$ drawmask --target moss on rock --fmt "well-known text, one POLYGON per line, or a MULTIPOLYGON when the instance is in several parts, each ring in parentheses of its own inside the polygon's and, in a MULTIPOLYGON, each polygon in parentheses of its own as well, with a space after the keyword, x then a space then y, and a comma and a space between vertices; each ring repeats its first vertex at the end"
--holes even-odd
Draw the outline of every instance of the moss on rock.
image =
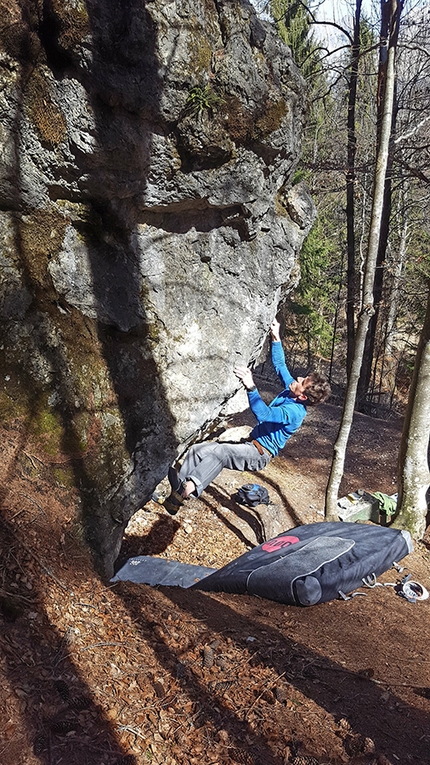
POLYGON ((64 466, 60 467, 54 467, 52 472, 55 481, 61 486, 67 489, 73 489, 76 483, 75 478, 75 474, 73 468, 69 466, 64 466))
POLYGON ((74 0, 74 2, 66 2, 63 0, 51 0, 52 14, 54 14, 59 28, 57 40, 58 44, 65 50, 69 51, 81 43, 84 38, 90 33, 90 22, 85 0, 74 0))
POLYGON ((21 62, 26 61, 34 61, 40 53, 41 45, 37 30, 42 9, 43 0, 35 0, 31 3, 27 3, 24 9, 22 3, 17 0, 0 0, 0 49, 21 62))
POLYGON ((231 138, 237 143, 242 143, 251 140, 260 140, 265 138, 281 128, 284 119, 289 110, 286 102, 282 97, 276 101, 268 99, 263 106, 258 108, 259 115, 244 105, 238 97, 234 95, 230 95, 224 99, 226 111, 228 115, 228 131, 231 138))
POLYGON ((8 424, 22 413, 22 409, 19 404, 19 402, 3 391, 0 391, 0 418, 3 424, 8 424))
POLYGON ((255 134, 262 138, 266 137, 280 128, 285 117, 288 111, 287 103, 283 98, 276 101, 268 101, 265 107, 264 112, 261 117, 258 118, 255 125, 255 134))
POLYGON ((22 254, 28 271, 28 275, 33 282, 38 285, 46 284, 47 268, 49 259, 58 253, 62 245, 68 220, 53 208, 44 208, 35 211, 29 215, 23 217, 20 226, 20 234, 22 254))
POLYGON ((251 111, 245 107, 237 96, 233 95, 225 96, 225 108, 228 118, 227 129, 231 139, 237 143, 241 143, 250 139, 254 130, 254 117, 251 111))
POLYGON ((46 79, 41 68, 37 68, 33 72, 27 83, 25 94, 26 102, 30 118, 36 129, 42 143, 53 149, 62 142, 66 135, 67 126, 66 121, 60 109, 54 102, 46 79))

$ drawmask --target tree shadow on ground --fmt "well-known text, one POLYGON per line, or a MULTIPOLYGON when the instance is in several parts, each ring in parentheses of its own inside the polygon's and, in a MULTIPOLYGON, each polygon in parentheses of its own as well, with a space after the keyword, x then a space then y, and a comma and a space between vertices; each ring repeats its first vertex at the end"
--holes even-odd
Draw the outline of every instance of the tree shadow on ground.
MULTIPOLYGON (((238 613, 229 599, 234 596, 209 596, 176 588, 160 588, 163 595, 185 614, 205 624, 212 639, 228 630, 229 637, 243 650, 245 635, 253 635, 265 648, 256 650, 253 644, 245 644, 251 659, 260 666, 273 668, 280 677, 286 678, 290 686, 301 692, 338 720, 346 717, 353 733, 372 738, 378 750, 397 760, 422 765, 427 756, 427 743, 428 717, 424 712, 408 705, 392 693, 390 705, 381 704, 381 686, 372 681, 366 674, 350 671, 347 667, 324 656, 324 648, 317 652, 305 644, 288 638, 284 631, 247 615, 246 610, 257 610, 259 614, 264 614, 264 600, 256 606, 254 600, 244 596, 241 600, 242 612, 238 613), (408 736, 401 735, 407 719, 408 736)), ((270 746, 263 736, 250 729, 245 715, 225 708, 219 711, 222 704, 216 694, 210 694, 190 671, 183 685, 190 698, 199 703, 201 708, 201 722, 210 721, 225 728, 253 758, 257 752, 264 752, 263 760, 260 755, 254 761, 277 765, 279 759, 270 753, 270 746)), ((307 610, 303 621, 313 623, 317 634, 322 620, 329 615, 332 621, 342 617, 340 610, 345 604, 336 602, 336 618, 330 609, 331 603, 307 610)), ((145 624, 145 607, 141 608, 123 585, 117 590, 136 623, 145 624)), ((159 660, 171 674, 179 658, 165 643, 157 653, 159 660)), ((286 606, 270 604, 271 614, 275 608, 276 617, 282 622, 286 606)), ((371 645, 369 652, 371 662, 371 645)))
POLYGON ((165 551, 171 543, 176 533, 180 527, 180 523, 172 517, 167 516, 160 516, 155 522, 148 533, 142 536, 130 536, 123 540, 123 544, 115 565, 115 570, 118 571, 129 558, 141 555, 159 555, 165 551))
MULTIPOLYGON (((102 710, 93 700, 91 691, 69 654, 69 647, 76 635, 72 626, 63 634, 52 624, 44 605, 44 581, 48 576, 51 586, 57 589, 58 602, 64 608, 73 604, 74 594, 51 570, 22 538, 22 533, 17 525, 6 520, 9 513, 6 506, 9 482, 6 477, 0 497, 0 579, 0 620, 3 626, 0 641, 3 658, 3 690, 10 689, 12 705, 18 705, 27 731, 28 741, 23 741, 5 726, 0 757, 5 762, 19 761, 29 742, 38 761, 46 765, 62 762, 66 765, 99 765, 102 759, 108 765, 118 765, 126 755, 112 725, 102 710)), ((14 460, 9 467, 9 480, 17 469, 14 460)), ((127 765, 133 765, 135 758, 131 755, 127 765)))
POLYGON ((257 512, 252 509, 239 504, 235 499, 224 493, 212 484, 207 487, 206 491, 212 498, 215 504, 213 505, 200 496, 200 500, 209 507, 228 529, 234 532, 237 537, 248 547, 254 547, 256 543, 247 538, 241 529, 236 526, 232 521, 226 518, 224 514, 217 509, 218 505, 226 507, 241 521, 250 527, 257 540, 263 541, 264 533, 264 526, 257 512))
MULTIPOLYGON (((181 674, 181 685, 188 698, 197 705, 198 713, 198 727, 210 724, 216 730, 226 730, 231 741, 242 749, 242 757, 246 752, 251 758, 250 762, 263 762, 267 765, 283 765, 283 760, 273 754, 265 738, 255 731, 251 725, 237 715, 234 710, 228 709, 217 695, 209 692, 191 668, 186 668, 181 674)), ((170 675, 173 681, 177 679, 179 666, 183 670, 180 654, 169 648, 168 644, 159 637, 152 647, 159 663, 170 675)), ((127 594, 127 588, 121 583, 116 590, 117 594, 127 608, 135 624, 141 626, 143 636, 147 631, 151 618, 136 598, 127 594)), ((188 615, 195 617, 200 621, 205 611, 197 615, 198 607, 192 613, 188 610, 188 615)), ((182 608, 182 602, 172 599, 172 603, 182 608)), ((182 609, 186 618, 187 609, 182 609)), ((200 597, 197 596, 196 607, 200 597)), ((199 605, 204 605, 204 599, 199 605)))

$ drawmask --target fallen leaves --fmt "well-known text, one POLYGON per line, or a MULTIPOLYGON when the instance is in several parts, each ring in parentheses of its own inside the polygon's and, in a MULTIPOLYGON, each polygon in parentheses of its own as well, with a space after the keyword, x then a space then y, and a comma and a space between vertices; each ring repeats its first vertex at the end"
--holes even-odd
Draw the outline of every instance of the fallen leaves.
MULTIPOLYGON (((413 642, 413 634, 424 634, 426 612, 415 609, 404 629, 399 665, 408 671, 409 687, 385 686, 372 696, 375 681, 387 680, 387 661, 394 679, 393 642, 368 636, 395 635, 396 614, 404 614, 404 604, 394 603, 389 612, 375 603, 339 610, 337 602, 312 610, 299 610, 245 596, 203 595, 126 584, 106 587, 94 574, 89 557, 74 531, 73 508, 65 495, 60 502, 51 487, 34 482, 25 487, 26 510, 22 513, 22 485, 14 484, 3 509, 5 519, 13 520, 15 533, 1 541, 0 615, 4 634, 0 638, 2 658, 0 761, 21 765, 38 765, 42 762, 65 765, 195 765, 267 764, 284 765, 293 736, 303 740, 308 758, 324 751, 330 754, 318 761, 346 762, 353 756, 382 764, 381 742, 398 749, 407 765, 410 751, 402 748, 402 723, 415 721, 412 746, 420 746, 419 715, 428 714, 430 678, 425 646, 413 642), (376 707, 378 715, 388 714, 389 723, 371 731, 363 713, 376 707), (416 630, 407 641, 411 619, 416 620, 416 630), (407 713, 390 702, 393 697, 400 699, 407 713), (381 703, 380 694, 389 690, 388 702, 381 703), (349 685, 356 674, 359 687, 349 685)), ((246 541, 234 532, 234 505, 226 506, 234 487, 229 473, 216 487, 223 497, 222 507, 213 496, 189 507, 191 533, 174 532, 162 554, 166 557, 221 566, 247 549, 246 541)), ((276 483, 280 492, 301 495, 302 470, 306 488, 315 480, 305 454, 292 469, 286 461, 276 463, 276 483)), ((159 507, 145 510, 145 524, 136 535, 136 544, 145 545, 152 527, 165 521, 163 510, 159 507)), ((428 571, 428 553, 420 559, 423 572, 428 571)), ((421 748, 427 752, 428 741, 423 737, 421 748)))

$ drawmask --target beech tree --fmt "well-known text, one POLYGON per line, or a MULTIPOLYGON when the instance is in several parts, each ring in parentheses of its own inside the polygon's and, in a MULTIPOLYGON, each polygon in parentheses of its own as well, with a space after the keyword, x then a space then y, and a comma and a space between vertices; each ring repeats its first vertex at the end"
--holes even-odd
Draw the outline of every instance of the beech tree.
POLYGON ((352 424, 359 380, 369 322, 374 311, 374 301, 373 292, 383 212, 385 184, 393 114, 395 79, 395 61, 397 32, 402 6, 400 0, 382 0, 382 5, 389 7, 390 13, 388 29, 388 37, 381 35, 380 45, 386 47, 387 59, 385 86, 381 112, 381 125, 378 141, 372 200, 372 205, 363 288, 363 298, 357 324, 353 357, 349 372, 340 427, 334 447, 334 452, 326 494, 325 516, 327 520, 338 520, 337 505, 338 491, 343 474, 347 444, 352 424))
MULTIPOLYGON (((398 301, 395 292, 400 284, 404 289, 410 270, 401 269, 402 285, 398 277, 392 279, 393 269, 397 268, 391 257, 397 248, 404 262, 418 258, 419 254, 412 244, 413 229, 417 227, 422 229, 428 219, 428 208, 422 188, 426 182, 425 169, 429 164, 429 137, 430 71, 428 11, 419 7, 411 7, 403 21, 396 54, 396 90, 393 126, 385 193, 385 201, 374 290, 374 302, 375 312, 371 320, 366 341, 365 355, 358 391, 358 408, 367 412, 372 411, 372 401, 387 393, 382 374, 385 363, 385 339, 391 340, 394 336, 389 327, 399 326, 394 306, 398 301), (399 208, 401 208, 402 225, 409 229, 406 241, 406 230, 399 231, 399 208), (379 376, 379 386, 375 383, 379 376)), ((380 57, 378 81, 378 93, 382 92, 385 80, 384 58, 380 57)), ((388 356, 391 350, 396 350, 395 344, 388 342, 388 356)), ((422 298, 425 306, 426 295, 423 287, 422 298)))
MULTIPOLYGON (((390 136, 390 149, 389 147, 382 214, 380 227, 379 242, 375 271, 373 302, 374 310, 370 320, 366 340, 363 360, 358 387, 358 408, 362 411, 366 411, 363 407, 371 378, 372 366, 380 303, 382 298, 385 259, 390 227, 392 196, 392 168, 393 160, 392 143, 395 126, 397 107, 397 99, 394 97, 392 121, 390 136)), ((377 94, 377 144, 380 139, 380 130, 384 100, 384 93, 387 82, 387 73, 388 59, 386 45, 380 45, 377 94)), ((400 23, 392 24, 392 8, 390 2, 381 2, 381 40, 390 40, 391 47, 397 48, 399 29, 400 23)), ((403 4, 399 4, 399 15, 403 4)))
MULTIPOLYGON (((351 365, 355 335, 355 313, 360 275, 356 266, 356 204, 360 199, 356 163, 358 144, 370 142, 374 129, 373 115, 368 112, 368 98, 369 80, 376 81, 373 72, 365 71, 371 68, 376 39, 368 21, 361 18, 363 0, 355 0, 354 16, 341 22, 317 19, 318 3, 314 0, 273 0, 270 6, 279 31, 291 48, 294 56, 309 84, 310 115, 304 138, 302 169, 318 207, 319 227, 318 236, 322 236, 321 248, 329 238, 337 252, 333 259, 333 266, 336 260, 336 278, 319 285, 326 294, 332 289, 331 299, 326 300, 327 310, 322 313, 319 305, 317 311, 324 320, 322 327, 326 336, 323 343, 317 338, 322 326, 315 321, 307 345, 321 352, 331 331, 331 369, 336 342, 335 333, 339 325, 342 331, 341 305, 346 307, 347 369, 351 365), (334 49, 322 40, 317 44, 317 37, 311 32, 322 23, 341 36, 341 42, 334 49), (344 296, 344 283, 346 275, 346 303, 344 296), (357 114, 361 133, 357 134, 357 114), (346 192, 346 207, 342 194, 346 192)), ((286 307, 291 313, 308 307, 303 304, 300 286, 294 299, 286 307)), ((304 248, 301 255, 302 283, 309 275, 317 277, 317 273, 304 267, 304 248)), ((374 143, 372 143, 372 160, 374 153, 374 143)))
POLYGON ((355 328, 354 306, 355 300, 355 255, 356 251, 355 242, 355 193, 356 175, 355 171, 356 149, 357 142, 355 120, 357 93, 358 73, 360 50, 360 34, 361 0, 356 0, 353 37, 351 48, 350 73, 348 89, 347 136, 347 157, 346 190, 347 243, 347 299, 346 308, 347 330, 347 370, 351 367, 353 355, 355 328))
POLYGON ((427 494, 430 484, 430 474, 428 462, 428 451, 430 435, 430 283, 429 286, 426 315, 419 342, 400 446, 398 464, 398 514, 393 524, 396 528, 407 528, 414 538, 422 539, 426 528, 426 516, 428 511, 427 494))

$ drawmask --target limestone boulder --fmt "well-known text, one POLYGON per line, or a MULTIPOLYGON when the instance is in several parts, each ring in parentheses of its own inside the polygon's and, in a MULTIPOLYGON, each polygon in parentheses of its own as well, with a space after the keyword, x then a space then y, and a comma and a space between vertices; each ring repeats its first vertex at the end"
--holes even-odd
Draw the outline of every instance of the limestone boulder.
POLYGON ((270 24, 260 21, 246 0, 129 0, 0 0, 0 229, 0 316, 2 323, 0 408, 5 419, 23 415, 53 454, 67 455, 70 482, 80 490, 83 523, 100 571, 110 575, 128 518, 148 500, 170 463, 189 443, 210 433, 227 411, 247 404, 232 370, 236 364, 256 362, 278 305, 297 279, 297 254, 314 218, 314 207, 303 184, 293 185, 306 109, 305 84, 287 49, 270 24))

